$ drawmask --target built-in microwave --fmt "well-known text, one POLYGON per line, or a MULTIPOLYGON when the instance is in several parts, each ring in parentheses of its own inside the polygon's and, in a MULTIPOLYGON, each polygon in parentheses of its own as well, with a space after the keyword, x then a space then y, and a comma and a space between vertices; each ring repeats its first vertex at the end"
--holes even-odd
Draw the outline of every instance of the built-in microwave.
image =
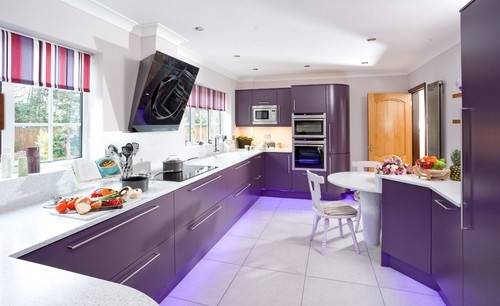
POLYGON ((292 159, 292 170, 312 170, 325 171, 327 170, 326 155, 326 144, 325 140, 293 140, 292 159))
POLYGON ((326 114, 292 114, 293 138, 316 139, 320 138, 322 139, 326 138, 326 114))
POLYGON ((276 105, 256 105, 252 106, 252 123, 255 125, 273 125, 278 124, 278 106, 276 105))

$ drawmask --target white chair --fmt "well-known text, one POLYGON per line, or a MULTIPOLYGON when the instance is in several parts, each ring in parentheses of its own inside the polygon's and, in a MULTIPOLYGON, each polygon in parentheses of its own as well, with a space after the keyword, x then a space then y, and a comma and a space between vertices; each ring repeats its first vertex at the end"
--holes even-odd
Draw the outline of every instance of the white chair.
MULTIPOLYGON (((354 171, 361 172, 370 171, 371 169, 375 169, 376 167, 380 165, 380 163, 376 161, 353 161, 351 165, 351 167, 354 171)), ((359 229, 361 221, 362 216, 361 211, 361 206, 359 202, 359 197, 357 193, 357 191, 355 191, 355 200, 357 203, 356 208, 358 211, 358 216, 356 220, 356 232, 359 232, 359 229)))
POLYGON ((319 223, 322 217, 324 220, 324 230, 322 243, 322 247, 325 248, 327 241, 327 231, 328 233, 330 219, 338 219, 341 238, 343 234, 341 219, 346 219, 350 230, 356 252, 360 253, 359 247, 353 225, 352 218, 357 218, 358 212, 353 206, 347 205, 341 201, 337 201, 327 202, 321 201, 321 184, 324 184, 324 177, 315 174, 307 170, 308 181, 312 199, 312 207, 315 214, 313 222, 313 228, 310 239, 312 241, 316 232, 319 223))

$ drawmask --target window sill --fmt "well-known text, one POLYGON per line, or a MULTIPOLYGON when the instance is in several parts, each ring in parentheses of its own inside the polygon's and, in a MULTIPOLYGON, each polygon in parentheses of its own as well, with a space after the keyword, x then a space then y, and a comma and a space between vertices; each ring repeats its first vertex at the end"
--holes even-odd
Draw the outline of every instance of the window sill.
POLYGON ((62 161, 47 163, 42 163, 40 169, 40 173, 33 173, 26 176, 18 176, 17 171, 17 166, 13 170, 14 174, 7 178, 0 178, 0 183, 30 177, 42 176, 44 175, 72 170, 72 164, 73 160, 66 160, 62 161))

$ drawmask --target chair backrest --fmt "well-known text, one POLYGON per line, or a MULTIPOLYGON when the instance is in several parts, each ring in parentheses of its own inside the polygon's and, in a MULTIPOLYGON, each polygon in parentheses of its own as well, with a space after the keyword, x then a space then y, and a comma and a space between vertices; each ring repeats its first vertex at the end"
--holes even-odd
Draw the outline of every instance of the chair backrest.
POLYGON ((353 161, 351 165, 351 166, 354 171, 361 172, 365 172, 370 170, 371 169, 375 169, 380 163, 376 161, 353 161))
POLYGON ((310 191, 313 204, 313 206, 317 209, 319 209, 321 204, 321 184, 324 184, 324 177, 318 175, 311 172, 311 171, 307 170, 307 173, 308 183, 310 191))

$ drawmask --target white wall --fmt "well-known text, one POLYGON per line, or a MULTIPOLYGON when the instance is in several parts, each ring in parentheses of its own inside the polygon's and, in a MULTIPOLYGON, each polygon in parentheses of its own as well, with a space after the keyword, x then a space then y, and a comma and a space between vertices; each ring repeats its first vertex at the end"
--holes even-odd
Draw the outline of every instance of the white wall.
POLYGON ((352 77, 346 78, 338 77, 308 80, 263 81, 240 82, 236 85, 238 89, 288 87, 292 85, 307 84, 330 84, 334 83, 347 84, 350 86, 350 130, 351 160, 366 160, 368 156, 367 143, 368 143, 367 126, 367 94, 374 92, 408 92, 408 77, 404 75, 400 76, 361 77, 352 77))
POLYGON ((457 80, 461 80, 461 56, 460 43, 451 48, 409 74, 409 87, 411 88, 425 82, 428 84, 440 80, 444 81, 444 86, 445 126, 445 135, 444 144, 445 156, 449 161, 449 156, 454 149, 461 149, 461 124, 452 124, 452 119, 461 119, 461 99, 453 99, 452 94, 460 91, 456 85, 457 80))

